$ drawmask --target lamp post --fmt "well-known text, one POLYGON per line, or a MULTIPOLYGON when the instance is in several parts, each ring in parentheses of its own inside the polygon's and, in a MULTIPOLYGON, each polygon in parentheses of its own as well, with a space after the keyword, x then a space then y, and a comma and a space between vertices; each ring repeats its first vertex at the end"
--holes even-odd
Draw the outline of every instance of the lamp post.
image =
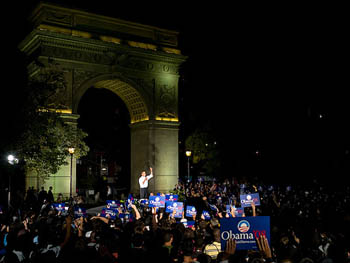
MULTIPOLYGON (((12 207, 11 206, 11 180, 11 176, 9 173, 9 178, 8 195, 8 208, 12 207)), ((11 154, 9 155, 8 155, 7 159, 9 164, 13 165, 18 163, 19 160, 13 155, 11 154)))
POLYGON ((72 197, 72 180, 73 164, 73 155, 75 151, 75 148, 74 147, 70 147, 69 149, 68 147, 68 150, 70 154, 71 158, 70 165, 70 200, 72 197))
POLYGON ((187 149, 186 154, 188 161, 188 176, 187 174, 188 177, 188 181, 190 178, 190 158, 192 154, 192 153, 189 149, 188 151, 187 149))

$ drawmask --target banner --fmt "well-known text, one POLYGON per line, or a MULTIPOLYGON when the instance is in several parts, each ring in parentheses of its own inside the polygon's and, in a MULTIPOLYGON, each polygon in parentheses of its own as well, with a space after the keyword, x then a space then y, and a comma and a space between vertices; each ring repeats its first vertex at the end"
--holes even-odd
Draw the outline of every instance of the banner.
POLYGON ((167 203, 166 201, 166 210, 165 212, 169 213, 173 213, 174 209, 176 212, 174 216, 176 218, 182 218, 183 208, 183 202, 172 202, 168 201, 167 203))
POLYGON ((149 205, 147 206, 152 207, 160 207, 164 208, 165 206, 165 196, 150 196, 149 199, 149 205))
POLYGON ((241 205, 243 208, 246 207, 251 207, 252 202, 254 201, 255 206, 259 206, 260 204, 260 198, 258 193, 250 193, 252 194, 248 194, 240 195, 241 205))
POLYGON ((226 240, 232 238, 236 240, 236 250, 258 250, 256 239, 261 235, 266 236, 270 245, 270 216, 258 216, 256 217, 249 217, 227 218, 223 218, 220 220, 221 246, 224 250, 226 246, 226 240))

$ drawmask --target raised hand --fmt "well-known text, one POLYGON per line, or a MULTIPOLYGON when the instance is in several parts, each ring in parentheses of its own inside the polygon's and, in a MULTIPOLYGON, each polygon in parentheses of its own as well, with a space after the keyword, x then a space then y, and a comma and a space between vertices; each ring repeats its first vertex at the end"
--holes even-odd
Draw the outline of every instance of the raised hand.
POLYGON ((268 241, 265 235, 260 235, 257 239, 257 243, 259 250, 265 259, 272 258, 272 253, 270 248, 269 245, 268 241))
POLYGON ((228 239, 226 243, 225 253, 230 254, 228 255, 233 255, 235 253, 236 249, 236 243, 235 239, 228 239))

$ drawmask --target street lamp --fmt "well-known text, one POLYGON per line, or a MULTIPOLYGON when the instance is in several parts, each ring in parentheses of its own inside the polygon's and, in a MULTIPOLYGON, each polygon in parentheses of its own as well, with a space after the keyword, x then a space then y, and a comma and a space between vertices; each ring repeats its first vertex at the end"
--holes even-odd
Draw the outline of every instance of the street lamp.
POLYGON ((192 154, 193 153, 189 150, 186 151, 186 155, 188 158, 188 181, 190 178, 190 158, 192 154))
POLYGON ((69 149, 68 147, 68 150, 71 156, 70 167, 70 198, 72 198, 72 179, 73 163, 73 155, 75 151, 75 148, 74 147, 70 147, 69 149))
MULTIPOLYGON (((18 163, 19 161, 14 155, 10 154, 11 155, 8 155, 7 159, 9 164, 13 165, 18 163)), ((11 176, 9 173, 9 179, 8 196, 8 208, 12 207, 11 206, 10 201, 11 203, 11 176)))

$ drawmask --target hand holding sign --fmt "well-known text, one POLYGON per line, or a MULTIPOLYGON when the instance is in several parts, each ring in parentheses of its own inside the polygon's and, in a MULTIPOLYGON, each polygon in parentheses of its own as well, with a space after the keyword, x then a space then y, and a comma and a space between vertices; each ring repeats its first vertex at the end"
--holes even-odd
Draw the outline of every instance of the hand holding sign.
POLYGON ((270 249, 268 241, 265 235, 260 235, 257 239, 257 243, 259 250, 263 255, 265 259, 272 258, 272 256, 271 249, 270 249))
POLYGON ((235 239, 228 239, 226 243, 225 253, 229 255, 233 255, 235 253, 236 249, 236 243, 235 239))

